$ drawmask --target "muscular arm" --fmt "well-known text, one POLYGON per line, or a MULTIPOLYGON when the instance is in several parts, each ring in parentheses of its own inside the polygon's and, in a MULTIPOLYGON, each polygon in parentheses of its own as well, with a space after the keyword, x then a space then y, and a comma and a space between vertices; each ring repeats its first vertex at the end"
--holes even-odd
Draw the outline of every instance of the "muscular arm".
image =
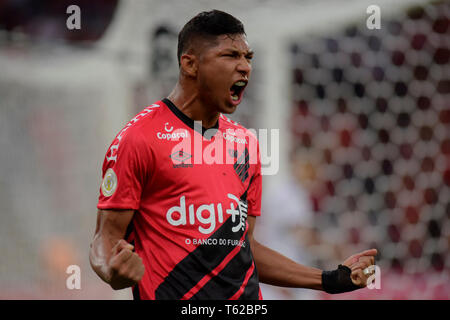
POLYGON ((98 210, 96 230, 90 249, 90 262, 93 269, 102 280, 111 285, 113 289, 120 289, 129 287, 135 284, 142 278, 144 271, 144 267, 141 259, 137 254, 132 251, 134 249, 132 245, 123 240, 128 226, 132 219, 134 214, 134 210, 98 210))
POLYGON ((253 238, 253 232, 256 218, 252 216, 248 216, 249 230, 249 237, 251 249, 261 282, 277 286, 288 287, 307 288, 311 289, 322 290, 322 270, 315 268, 309 267, 299 264, 275 251, 261 244, 253 238))

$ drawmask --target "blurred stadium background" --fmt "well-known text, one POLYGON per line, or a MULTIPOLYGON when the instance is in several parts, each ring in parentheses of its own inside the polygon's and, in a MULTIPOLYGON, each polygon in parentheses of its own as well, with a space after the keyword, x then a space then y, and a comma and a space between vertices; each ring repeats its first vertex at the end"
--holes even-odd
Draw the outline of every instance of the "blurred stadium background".
POLYGON ((366 289, 336 296, 310 291, 262 287, 266 299, 450 299, 450 138, 449 1, 324 0, 280 1, 256 0, 241 2, 235 1, 77 0, 0 0, 0 299, 127 299, 131 297, 130 289, 114 292, 95 275, 89 266, 88 251, 95 227, 96 209, 103 157, 114 136, 135 113, 168 93, 177 79, 176 40, 179 29, 198 12, 215 8, 229 12, 244 22, 250 44, 256 52, 252 80, 243 103, 232 118, 250 128, 280 129, 280 169, 277 175, 264 177, 263 214, 258 223, 260 241, 287 254, 300 262, 325 269, 332 269, 348 255, 370 247, 378 248, 377 264, 381 267, 381 289, 366 289), (66 285, 66 268, 73 264, 81 266, 81 290, 67 290, 66 285), (74 3, 81 8, 81 30, 68 30, 66 8, 74 3), (381 29, 369 30, 366 25, 368 5, 378 5, 381 10, 381 29))

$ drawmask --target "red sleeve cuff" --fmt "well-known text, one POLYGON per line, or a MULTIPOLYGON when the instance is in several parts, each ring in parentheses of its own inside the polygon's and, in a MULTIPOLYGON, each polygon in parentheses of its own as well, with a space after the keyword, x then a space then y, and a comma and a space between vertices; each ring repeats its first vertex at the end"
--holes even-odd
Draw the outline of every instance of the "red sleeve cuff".
POLYGON ((108 202, 106 203, 99 203, 97 204, 97 208, 102 210, 113 209, 127 210, 127 209, 131 210, 135 210, 139 209, 139 204, 134 202, 108 202))

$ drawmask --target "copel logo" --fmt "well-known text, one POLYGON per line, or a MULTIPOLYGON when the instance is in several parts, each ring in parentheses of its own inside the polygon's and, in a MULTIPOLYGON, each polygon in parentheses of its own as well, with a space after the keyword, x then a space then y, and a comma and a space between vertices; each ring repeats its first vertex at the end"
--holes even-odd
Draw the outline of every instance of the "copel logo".
POLYGON ((244 131, 239 129, 237 130, 228 129, 227 131, 223 133, 223 138, 228 141, 232 143, 244 144, 248 144, 247 143, 245 136, 245 132, 244 131))
POLYGON ((164 128, 165 132, 157 132, 157 138, 161 140, 178 140, 181 138, 185 138, 189 137, 189 132, 185 129, 177 129, 173 131, 174 130, 173 126, 170 126, 169 122, 166 122, 164 128))
MULTIPOLYGON (((222 207, 222 203, 214 204, 203 204, 195 208, 193 203, 188 206, 188 216, 186 210, 186 196, 180 196, 180 204, 172 207, 166 212, 166 218, 169 223, 174 226, 186 225, 188 222, 191 226, 195 224, 197 219, 200 224, 198 228, 199 231, 204 234, 210 234, 216 229, 216 219, 221 224, 224 220, 224 215, 222 207)), ((232 232, 244 231, 246 226, 248 204, 246 202, 241 200, 234 195, 229 193, 227 195, 229 199, 233 200, 229 205, 229 209, 226 209, 225 213, 231 215, 231 219, 234 225, 232 228, 232 232)))

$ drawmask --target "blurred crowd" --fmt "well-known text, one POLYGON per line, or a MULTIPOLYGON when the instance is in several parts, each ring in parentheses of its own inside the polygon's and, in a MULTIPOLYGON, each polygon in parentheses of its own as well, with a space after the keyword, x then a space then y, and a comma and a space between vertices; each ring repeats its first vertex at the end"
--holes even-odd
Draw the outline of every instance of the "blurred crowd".
POLYGON ((0 3, 0 29, 7 32, 3 34, 5 41, 12 41, 13 39, 24 35, 28 40, 36 42, 41 41, 53 42, 58 41, 72 43, 87 43, 99 40, 106 30, 111 22, 115 11, 118 5, 118 0, 98 0, 94 1, 84 0, 47 0, 43 1, 27 0, 2 0, 0 3), (70 31, 66 26, 68 16, 67 9, 72 4, 77 4, 80 8, 90 8, 82 11, 83 19, 83 27, 76 33, 70 31))
POLYGON ((292 114, 291 129, 294 136, 293 155, 293 179, 278 188, 280 196, 266 199, 270 203, 266 210, 269 231, 275 225, 271 239, 275 243, 281 241, 279 247, 298 254, 298 261, 309 261, 300 257, 306 250, 312 258, 312 264, 327 269, 353 252, 373 247, 378 249, 377 263, 382 271, 382 289, 348 294, 332 298, 407 298, 448 299, 450 295, 450 109, 449 27, 450 7, 449 2, 439 2, 425 6, 413 7, 397 18, 383 21, 383 29, 374 31, 367 29, 364 23, 354 25, 334 34, 293 43, 291 49, 292 79, 292 114))

